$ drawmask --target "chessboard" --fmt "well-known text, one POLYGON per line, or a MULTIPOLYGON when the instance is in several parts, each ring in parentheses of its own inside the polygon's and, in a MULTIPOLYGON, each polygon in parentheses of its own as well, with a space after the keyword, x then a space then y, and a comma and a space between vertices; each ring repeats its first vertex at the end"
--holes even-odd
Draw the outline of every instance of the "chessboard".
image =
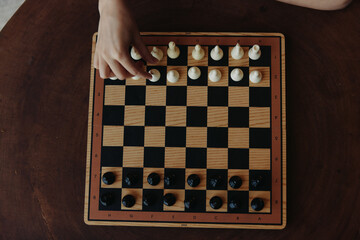
MULTIPOLYGON (((160 61, 155 64, 144 64, 144 68, 152 74, 152 79, 130 78, 124 80, 114 79, 102 79, 96 69, 91 68, 89 107, 85 202, 84 221, 91 225, 115 225, 138 226, 228 228, 283 229, 286 224, 286 122, 285 87, 285 37, 278 33, 180 33, 174 32, 152 33, 141 33, 145 45, 160 61)), ((138 61, 136 49, 130 55, 138 61)), ((97 35, 93 39, 93 58, 97 35)))

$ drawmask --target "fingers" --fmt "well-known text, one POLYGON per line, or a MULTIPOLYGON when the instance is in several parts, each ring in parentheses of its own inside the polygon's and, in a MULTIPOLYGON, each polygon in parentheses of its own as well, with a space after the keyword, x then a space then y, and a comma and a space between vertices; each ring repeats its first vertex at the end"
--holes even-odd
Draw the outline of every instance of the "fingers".
POLYGON ((114 60, 109 60, 108 62, 110 67, 112 71, 116 76, 118 79, 123 80, 132 76, 132 74, 131 74, 122 66, 121 65, 118 61, 114 60))
POLYGON ((100 77, 104 79, 110 77, 110 73, 111 71, 108 64, 102 59, 99 60, 99 65, 100 77))
POLYGON ((151 75, 144 70, 141 66, 137 64, 130 58, 129 53, 122 57, 124 58, 118 59, 118 60, 128 72, 135 76, 139 76, 145 78, 151 78, 151 75))
POLYGON ((134 41, 134 45, 139 52, 140 54, 146 62, 149 62, 154 64, 158 62, 158 60, 154 57, 151 54, 143 42, 140 36, 141 35, 136 35, 134 41))

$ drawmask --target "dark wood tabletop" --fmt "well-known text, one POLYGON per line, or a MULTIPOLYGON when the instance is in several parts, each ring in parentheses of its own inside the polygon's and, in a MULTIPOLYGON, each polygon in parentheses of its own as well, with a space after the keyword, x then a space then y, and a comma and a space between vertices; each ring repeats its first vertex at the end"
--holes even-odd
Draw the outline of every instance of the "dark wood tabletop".
POLYGON ((288 222, 285 230, 240 230, 116 227, 87 226, 83 221, 87 126, 91 46, 92 34, 97 31, 98 14, 96 0, 79 1, 69 0, 28 0, 19 10, 0 33, 0 222, 0 239, 360 239, 360 233, 360 65, 360 1, 355 1, 347 8, 341 11, 325 12, 300 8, 271 1, 220 1, 190 0, 174 2, 165 1, 132 1, 132 7, 141 31, 187 31, 282 32, 286 37, 286 50, 288 158, 287 162, 288 222))

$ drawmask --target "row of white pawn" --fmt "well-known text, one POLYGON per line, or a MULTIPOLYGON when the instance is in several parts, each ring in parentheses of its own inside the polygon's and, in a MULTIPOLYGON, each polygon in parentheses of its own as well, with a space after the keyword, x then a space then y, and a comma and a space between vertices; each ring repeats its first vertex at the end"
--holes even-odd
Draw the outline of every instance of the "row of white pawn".
MULTIPOLYGON (((244 75, 242 70, 239 68, 235 68, 231 71, 230 76, 233 81, 238 82, 242 80, 244 75)), ((217 69, 214 69, 209 72, 208 77, 211 82, 219 82, 222 76, 221 71, 217 69)), ((191 67, 188 71, 188 77, 193 80, 196 80, 200 78, 201 74, 201 70, 197 67, 191 67)), ((262 78, 262 74, 259 70, 254 70, 250 72, 249 78, 252 83, 258 83, 260 82, 262 78)), ((178 71, 176 70, 170 70, 167 74, 167 79, 170 83, 174 83, 178 82, 180 75, 178 71)), ((148 72, 153 76, 149 80, 152 82, 158 82, 161 76, 160 72, 156 69, 152 69, 148 72)))
MULTIPOLYGON (((176 59, 180 54, 180 50, 172 40, 168 45, 167 53, 168 57, 172 59, 176 59)), ((192 55, 193 59, 197 60, 201 60, 205 57, 205 52, 201 45, 197 44, 192 51, 192 55)), ((244 55, 244 51, 238 42, 233 48, 231 52, 231 57, 236 60, 241 59, 244 55)), ((261 54, 260 46, 256 44, 251 47, 248 53, 249 58, 253 60, 257 60, 260 58, 261 54)), ((218 61, 222 59, 224 54, 222 49, 217 45, 210 51, 210 56, 213 60, 218 61)), ((154 46, 151 52, 152 56, 158 59, 159 61, 163 59, 164 54, 161 49, 154 46)), ((130 52, 131 56, 134 60, 139 60, 142 58, 139 52, 133 47, 130 52)))

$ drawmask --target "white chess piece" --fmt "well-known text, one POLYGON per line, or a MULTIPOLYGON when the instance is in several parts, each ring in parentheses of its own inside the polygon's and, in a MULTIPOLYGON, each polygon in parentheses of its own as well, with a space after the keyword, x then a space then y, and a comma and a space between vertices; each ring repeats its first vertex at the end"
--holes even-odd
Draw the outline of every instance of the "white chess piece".
POLYGON ((108 79, 113 80, 117 80, 117 77, 111 77, 108 79))
POLYGON ((223 56, 223 52, 221 48, 217 45, 211 50, 211 51, 210 55, 213 60, 217 61, 221 60, 223 56))
POLYGON ((178 71, 174 70, 170 70, 167 74, 167 80, 172 83, 176 83, 179 79, 179 75, 178 71))
POLYGON ((214 82, 218 82, 221 78, 222 74, 221 73, 218 69, 214 69, 209 72, 209 77, 210 81, 214 82))
POLYGON ((197 67, 191 67, 188 71, 188 75, 190 79, 194 80, 198 79, 201 75, 201 72, 199 68, 197 67))
POLYGON ((152 69, 148 72, 152 75, 152 78, 148 80, 150 80, 152 82, 157 82, 160 78, 161 74, 160 73, 157 69, 152 69))
POLYGON ((200 60, 204 58, 205 53, 203 48, 198 44, 197 44, 194 49, 193 48, 192 55, 193 59, 198 60, 200 60))
POLYGON ((138 80, 142 77, 138 76, 133 76, 132 79, 134 80, 138 80))
POLYGON ((169 42, 168 46, 169 46, 167 51, 167 55, 170 57, 168 58, 175 59, 178 57, 179 57, 180 53, 180 51, 178 47, 177 47, 173 41, 171 41, 172 42, 169 42))
POLYGON ((250 81, 253 83, 259 83, 262 79, 262 73, 260 71, 256 70, 255 70, 251 72, 249 76, 250 81))
POLYGON ((154 46, 151 52, 151 55, 160 61, 162 60, 163 56, 163 51, 160 49, 154 46))
POLYGON ((131 57, 135 60, 140 60, 142 58, 138 51, 133 47, 132 46, 130 53, 131 57))
POLYGON ((253 45, 253 47, 249 50, 248 54, 250 59, 254 60, 258 60, 260 58, 261 54, 260 46, 256 44, 257 45, 253 45))
POLYGON ((232 49, 231 54, 232 58, 236 60, 238 60, 242 58, 244 54, 244 51, 239 44, 238 42, 235 47, 232 49))
POLYGON ((239 68, 235 68, 231 71, 230 75, 232 80, 236 82, 241 81, 243 78, 243 71, 239 68))

